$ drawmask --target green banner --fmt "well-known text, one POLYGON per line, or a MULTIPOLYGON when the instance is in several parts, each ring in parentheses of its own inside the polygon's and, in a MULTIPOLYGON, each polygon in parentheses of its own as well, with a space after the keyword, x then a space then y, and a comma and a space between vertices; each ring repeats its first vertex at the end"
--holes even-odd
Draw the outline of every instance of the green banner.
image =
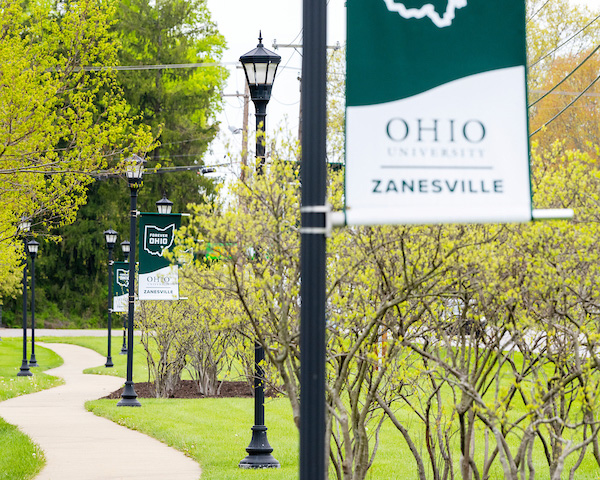
POLYGON ((128 311, 129 281, 129 262, 113 262, 113 312, 122 313, 128 311))
POLYGON ((348 0, 346 146, 346 217, 349 224, 527 221, 531 219, 526 93, 525 2, 518 0, 495 2, 488 0, 348 0))
POLYGON ((181 224, 181 214, 168 214, 142 213, 140 217, 139 252, 139 286, 138 295, 140 300, 175 300, 179 299, 178 265, 174 264, 163 255, 174 246, 175 233, 181 224))

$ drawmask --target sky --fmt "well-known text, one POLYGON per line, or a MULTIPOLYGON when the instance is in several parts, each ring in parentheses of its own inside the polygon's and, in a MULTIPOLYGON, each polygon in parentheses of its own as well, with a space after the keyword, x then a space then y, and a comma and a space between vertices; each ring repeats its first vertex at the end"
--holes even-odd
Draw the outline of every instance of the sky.
MULTIPOLYGON (((208 0, 207 3, 219 30, 226 38, 228 47, 222 59, 231 74, 224 90, 225 95, 243 94, 246 81, 242 70, 228 62, 237 62, 240 56, 255 48, 258 42, 259 31, 262 31, 264 46, 282 57, 278 72, 267 111, 267 132, 285 123, 295 132, 299 129, 300 83, 298 79, 301 71, 301 49, 287 48, 281 47, 276 50, 273 46, 274 40, 279 44, 302 44, 302 0, 208 0)), ((226 152, 224 144, 230 143, 230 150, 241 151, 241 135, 231 133, 230 127, 234 129, 243 127, 243 98, 226 95, 224 112, 219 117, 221 124, 221 132, 218 139, 213 143, 212 151, 204 161, 207 165, 213 162, 219 163, 224 157, 226 152)), ((328 0, 328 45, 343 44, 345 40, 345 0, 328 0)), ((251 103, 249 125, 255 125, 254 107, 251 103)))
MULTIPOLYGON (((240 56, 256 47, 259 31, 262 31, 264 46, 282 56, 282 58, 267 111, 267 132, 272 131, 277 127, 286 124, 290 130, 296 132, 298 128, 300 95, 298 78, 301 70, 301 49, 279 47, 275 49, 272 44, 302 44, 302 0, 207 0, 208 7, 219 30, 226 38, 228 48, 222 59, 231 74, 224 91, 225 108, 218 118, 221 123, 221 131, 205 160, 206 164, 218 164, 224 161, 227 151, 234 152, 241 151, 241 134, 233 134, 232 130, 241 129, 243 121, 243 98, 231 95, 244 94, 245 80, 242 70, 236 66, 240 56)), ((328 35, 327 44, 333 46, 338 42, 343 45, 346 37, 345 10, 345 0, 328 0, 328 35)), ((600 13, 600 0, 569 0, 573 3, 584 5, 600 13)), ((251 103, 249 125, 255 125, 254 108, 251 103)))

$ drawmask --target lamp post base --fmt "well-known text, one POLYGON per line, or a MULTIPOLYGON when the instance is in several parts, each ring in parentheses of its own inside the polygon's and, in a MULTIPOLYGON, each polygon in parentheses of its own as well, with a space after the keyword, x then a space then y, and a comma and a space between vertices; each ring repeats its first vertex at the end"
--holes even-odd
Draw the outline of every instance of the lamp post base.
POLYGON ((35 354, 32 354, 30 358, 29 365, 29 367, 39 367, 39 366, 36 359, 35 354))
POLYGON ((31 376, 34 374, 30 371, 29 366, 27 361, 26 359, 22 361, 22 366, 21 364, 20 370, 17 374, 17 376, 31 376))
POLYGON ((121 400, 117 404, 118 407, 122 406, 133 407, 141 407, 141 403, 137 399, 137 395, 134 389, 133 382, 126 381, 124 390, 121 396, 121 400))
POLYGON ((273 450, 268 441, 266 431, 267 431, 267 427, 263 425, 256 425, 251 428, 252 432, 252 438, 250 443, 246 450, 248 454, 239 464, 239 468, 251 469, 270 468, 280 468, 280 464, 272 455, 273 450))
POLYGON ((105 362, 105 367, 108 368, 114 367, 114 366, 111 355, 110 357, 109 355, 107 358, 106 364, 105 362))

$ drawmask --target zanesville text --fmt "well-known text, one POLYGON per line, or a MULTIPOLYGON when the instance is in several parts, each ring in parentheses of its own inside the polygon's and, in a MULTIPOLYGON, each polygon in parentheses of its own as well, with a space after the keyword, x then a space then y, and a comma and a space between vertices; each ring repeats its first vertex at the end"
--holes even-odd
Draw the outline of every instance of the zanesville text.
POLYGON ((503 180, 499 179, 496 180, 466 179, 372 179, 372 193, 377 194, 439 194, 443 193, 460 194, 503 194, 503 180))

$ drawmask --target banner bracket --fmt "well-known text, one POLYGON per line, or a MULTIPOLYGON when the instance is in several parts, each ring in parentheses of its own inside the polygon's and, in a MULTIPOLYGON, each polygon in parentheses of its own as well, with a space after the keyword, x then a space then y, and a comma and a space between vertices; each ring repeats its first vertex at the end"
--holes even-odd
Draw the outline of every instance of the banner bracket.
POLYGON ((307 213, 310 214, 325 214, 325 227, 300 227, 300 234, 313 234, 317 235, 321 234, 326 236, 327 238, 331 237, 333 227, 332 220, 332 209, 331 205, 328 204, 324 205, 301 206, 300 210, 301 214, 307 213))
POLYGON ((566 220, 574 218, 574 211, 571 209, 532 209, 532 220, 538 221, 545 220, 566 220))

